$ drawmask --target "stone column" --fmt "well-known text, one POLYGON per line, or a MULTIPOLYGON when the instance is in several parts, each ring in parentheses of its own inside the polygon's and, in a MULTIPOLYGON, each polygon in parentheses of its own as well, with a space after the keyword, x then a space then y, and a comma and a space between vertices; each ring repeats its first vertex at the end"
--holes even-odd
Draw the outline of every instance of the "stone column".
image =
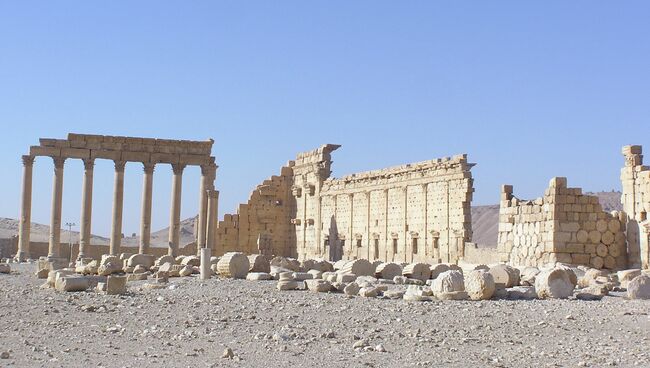
POLYGON ((210 261, 211 255, 211 248, 202 248, 199 250, 200 256, 200 280, 206 280, 211 278, 211 272, 212 274, 210 261))
POLYGON ((62 203, 63 181, 64 167, 65 157, 52 157, 54 162, 54 169, 53 186, 51 212, 48 258, 52 259, 60 257, 60 244, 61 222, 62 203))
POLYGON ((140 240, 139 249, 139 254, 145 254, 149 253, 151 230, 152 200, 153 175, 155 167, 155 163, 147 162, 143 164, 143 186, 141 208, 140 240))
POLYGON ((207 191, 208 204, 207 207, 207 218, 206 222, 207 226, 206 237, 206 247, 207 247, 215 251, 216 255, 217 247, 217 240, 218 210, 218 204, 219 192, 212 189, 207 191))
POLYGON ((91 241, 91 230, 92 208, 93 179, 94 159, 83 159, 84 167, 84 174, 82 186, 82 198, 80 224, 80 234, 79 251, 77 259, 80 260, 85 256, 86 247, 90 245, 91 241))
POLYGON ((413 254, 411 245, 409 241, 408 220, 408 187, 406 186, 402 188, 404 196, 404 219, 403 217, 404 225, 404 240, 405 244, 404 249, 404 262, 409 262, 413 262, 413 254), (410 261, 409 260, 410 257, 410 261))
POLYGON ((207 230, 208 204, 208 191, 214 189, 214 181, 216 174, 216 165, 212 164, 213 165, 207 165, 201 166, 201 172, 202 174, 200 184, 199 207, 197 231, 197 252, 200 252, 200 249, 206 247, 207 230))
POLYGON ((172 184, 172 192, 170 212, 169 237, 169 243, 168 254, 174 257, 178 255, 179 244, 180 240, 180 218, 181 204, 182 182, 182 175, 185 165, 183 164, 172 164, 173 173, 172 184))
POLYGON ((349 220, 348 218, 349 223, 348 234, 347 234, 349 246, 348 255, 349 253, 349 259, 353 259, 353 253, 357 254, 355 250, 356 246, 356 240, 354 236, 353 228, 354 220, 354 196, 353 192, 348 194, 348 199, 350 211, 349 220))
POLYGON ((22 155, 23 168, 23 174, 20 222, 19 227, 19 241, 18 250, 16 256, 16 261, 23 262, 29 257, 31 214, 32 181, 32 176, 34 157, 27 155, 22 155))
POLYGON ((122 233, 123 196, 124 182, 124 175, 125 161, 114 161, 115 165, 114 188, 112 222, 111 239, 110 237, 109 253, 112 255, 118 255, 120 252, 122 233))

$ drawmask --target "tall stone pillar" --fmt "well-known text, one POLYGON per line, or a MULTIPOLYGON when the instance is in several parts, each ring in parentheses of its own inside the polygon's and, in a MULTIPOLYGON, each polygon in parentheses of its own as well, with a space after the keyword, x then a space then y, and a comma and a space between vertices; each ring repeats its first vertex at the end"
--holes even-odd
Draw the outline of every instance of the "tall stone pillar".
POLYGON ((24 168, 23 173, 22 193, 21 202, 21 210, 19 228, 19 241, 18 250, 16 256, 16 260, 22 262, 29 258, 31 214, 32 181, 32 176, 34 157, 27 155, 23 155, 22 160, 24 168))
POLYGON ((80 228, 80 234, 79 251, 77 259, 80 260, 85 257, 86 247, 90 245, 91 239, 92 200, 93 184, 94 159, 83 159, 84 167, 84 174, 82 186, 82 196, 80 228))
POLYGON ((197 230, 197 253, 200 252, 200 249, 206 247, 207 229, 208 207, 208 191, 214 189, 214 182, 216 174, 216 165, 213 164, 201 166, 201 172, 202 174, 200 184, 199 207, 197 230))
POLYGON ((172 184, 172 192, 170 212, 169 237, 169 243, 168 254, 175 257, 178 255, 179 244, 180 240, 180 217, 181 205, 182 183, 182 175, 185 165, 183 164, 172 164, 173 173, 172 184))
POLYGON ((123 200, 124 180, 124 175, 125 161, 115 161, 114 191, 113 202, 112 222, 111 235, 109 249, 109 253, 112 255, 118 255, 121 249, 122 229, 123 200))
POLYGON ((141 214, 140 235, 139 254, 148 254, 150 246, 151 228, 152 204, 152 196, 153 176, 155 165, 155 163, 145 162, 147 163, 143 163, 143 187, 141 203, 141 214))
POLYGON ((61 157, 52 157, 54 162, 54 167, 53 188, 52 197, 51 216, 49 242, 48 258, 52 259, 60 257, 60 245, 61 223, 62 203, 63 181, 64 168, 65 158, 61 157))
POLYGON ((217 247, 217 240, 218 210, 218 205, 219 191, 218 191, 212 189, 207 191, 208 202, 207 211, 207 216, 206 247, 212 249, 216 255, 217 247))

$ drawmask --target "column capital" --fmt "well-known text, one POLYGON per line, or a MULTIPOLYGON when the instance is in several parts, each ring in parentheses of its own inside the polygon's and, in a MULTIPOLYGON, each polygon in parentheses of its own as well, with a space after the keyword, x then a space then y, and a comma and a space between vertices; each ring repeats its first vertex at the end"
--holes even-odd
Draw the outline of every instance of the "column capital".
POLYGON ((219 195, 219 191, 215 190, 207 190, 207 194, 208 198, 213 198, 218 199, 219 195))
POLYGON ((93 170, 94 166, 94 159, 92 158, 84 158, 86 159, 82 159, 82 160, 84 164, 84 169, 87 170, 93 170))
POLYGON ((21 158, 24 166, 29 166, 31 167, 33 165, 35 157, 30 155, 23 155, 21 158))
POLYGON ((182 174, 184 169, 186 166, 186 164, 178 163, 175 163, 171 164, 173 172, 176 175, 180 175, 182 174))
POLYGON ((114 161, 115 171, 118 172, 122 172, 124 171, 126 162, 122 160, 116 160, 114 161))
POLYGON ((200 166, 202 175, 205 176, 216 176, 217 165, 213 163, 209 164, 200 166))
POLYGON ((52 156, 55 168, 60 169, 61 169, 65 166, 64 165, 66 158, 64 157, 56 156, 52 156))
POLYGON ((152 162, 143 162, 143 171, 148 174, 152 174, 154 171, 156 163, 152 162))

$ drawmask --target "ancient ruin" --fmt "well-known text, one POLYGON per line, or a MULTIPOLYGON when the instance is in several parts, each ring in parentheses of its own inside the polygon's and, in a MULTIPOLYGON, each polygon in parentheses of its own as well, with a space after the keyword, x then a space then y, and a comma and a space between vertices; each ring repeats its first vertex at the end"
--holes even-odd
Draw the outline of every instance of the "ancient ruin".
MULTIPOLYGON (((213 141, 191 141, 77 134, 69 134, 67 139, 40 139, 40 145, 30 147, 29 154, 22 157, 24 167, 18 250, 16 259, 23 261, 30 257, 30 235, 32 180, 32 169, 35 158, 42 156, 53 158, 54 169, 48 259, 53 260, 60 258, 60 238, 64 164, 67 159, 81 159, 84 163, 79 253, 77 259, 89 257, 92 213, 93 168, 95 160, 100 159, 112 160, 115 164, 112 224, 109 251, 110 255, 118 255, 121 251, 124 175, 125 165, 129 162, 143 164, 143 182, 139 254, 150 253, 151 214, 152 202, 153 172, 157 164, 170 164, 173 171, 172 194, 171 200, 168 253, 173 256, 177 255, 179 246, 180 212, 183 169, 189 165, 201 166, 201 177, 199 193, 198 248, 214 248, 217 218, 218 194, 214 188, 217 166, 211 153, 213 141)), ((92 258, 99 258, 100 254, 93 253, 92 258)))
POLYGON ((248 203, 240 205, 236 215, 225 215, 223 221, 219 223, 217 253, 236 251, 293 257, 300 259, 321 258, 333 261, 344 259, 365 259, 392 262, 456 262, 463 257, 465 243, 471 240, 471 219, 470 206, 473 192, 472 165, 465 155, 416 163, 374 171, 354 174, 341 178, 331 178, 331 153, 340 146, 330 144, 302 154, 282 168, 279 176, 274 176, 257 187, 251 195, 248 203))
POLYGON ((622 201, 627 218, 627 235, 628 249, 630 261, 630 267, 639 268, 650 269, 650 221, 648 218, 648 212, 650 212, 650 167, 643 165, 642 147, 633 145, 623 147, 622 152, 625 158, 625 166, 621 171, 622 195, 621 201, 622 201))

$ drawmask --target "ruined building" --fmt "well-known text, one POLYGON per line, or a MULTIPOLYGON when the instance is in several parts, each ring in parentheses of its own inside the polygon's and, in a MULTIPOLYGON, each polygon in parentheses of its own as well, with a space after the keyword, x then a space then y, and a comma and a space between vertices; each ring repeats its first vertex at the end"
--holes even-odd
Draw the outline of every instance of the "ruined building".
POLYGON ((466 155, 428 161, 350 175, 339 179, 331 177, 331 153, 341 146, 325 145, 318 149, 300 154, 281 169, 280 175, 266 180, 253 191, 247 204, 240 204, 237 215, 225 215, 217 230, 217 254, 235 250, 246 252, 307 258, 323 258, 331 260, 363 258, 373 260, 404 262, 456 262, 463 256, 465 243, 472 238, 470 205, 473 191, 473 182, 470 170, 475 164, 468 163, 466 155))
POLYGON ((643 165, 642 146, 625 146, 622 150, 625 160, 625 167, 621 170, 622 196, 621 200, 628 219, 627 234, 628 248, 630 260, 630 267, 650 269, 650 222, 647 215, 650 210, 650 167, 643 165))

